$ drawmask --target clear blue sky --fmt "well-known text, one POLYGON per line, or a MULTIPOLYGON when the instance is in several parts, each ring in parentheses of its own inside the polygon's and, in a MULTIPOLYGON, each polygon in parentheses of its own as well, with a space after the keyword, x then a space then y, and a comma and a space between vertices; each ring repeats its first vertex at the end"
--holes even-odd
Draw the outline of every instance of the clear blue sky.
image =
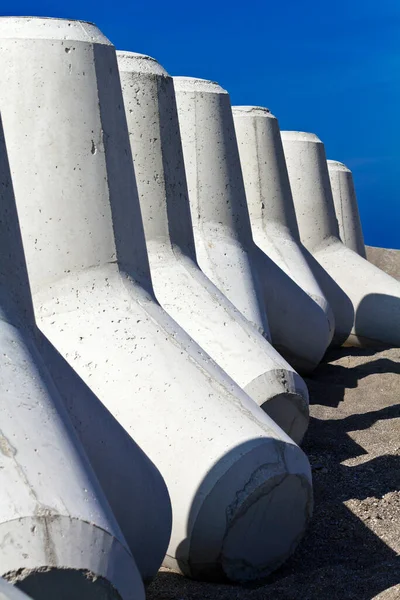
POLYGON ((269 107, 279 119, 282 128, 316 132, 325 143, 328 157, 345 162, 354 172, 365 239, 368 244, 400 248, 400 143, 400 0, 268 0, 204 0, 197 2, 178 0, 71 0, 0 0, 0 12, 4 15, 34 15, 66 17, 94 21, 118 48, 151 54, 173 75, 190 75, 216 80, 231 93, 232 104, 257 104, 269 107))

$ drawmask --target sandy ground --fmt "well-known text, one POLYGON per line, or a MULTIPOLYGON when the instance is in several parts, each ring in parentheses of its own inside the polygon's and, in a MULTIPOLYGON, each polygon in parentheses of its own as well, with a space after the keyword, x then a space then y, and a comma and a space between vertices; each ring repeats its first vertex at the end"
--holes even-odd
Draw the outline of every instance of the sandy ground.
POLYGON ((313 521, 306 536, 293 557, 263 585, 245 587, 199 583, 169 572, 161 571, 146 593, 148 600, 360 600, 400 600, 400 349, 391 349, 378 352, 351 348, 331 352, 308 382, 311 398, 311 424, 303 446, 313 467, 315 504, 313 521))
POLYGON ((400 250, 389 249, 376 247, 366 246, 366 252, 368 261, 398 280, 400 280, 400 250))

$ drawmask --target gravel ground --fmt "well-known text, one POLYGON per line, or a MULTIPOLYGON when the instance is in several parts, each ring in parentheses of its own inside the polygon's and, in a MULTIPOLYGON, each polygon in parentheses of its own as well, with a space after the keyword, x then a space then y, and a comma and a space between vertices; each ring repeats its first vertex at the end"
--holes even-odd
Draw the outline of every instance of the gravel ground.
POLYGON ((308 532, 295 554, 281 569, 261 585, 245 587, 210 584, 192 581, 162 569, 147 591, 147 600, 379 600, 400 600, 400 348, 380 351, 347 348, 330 352, 311 378, 307 380, 312 403, 310 428, 303 446, 313 467, 315 503, 314 517, 308 532))

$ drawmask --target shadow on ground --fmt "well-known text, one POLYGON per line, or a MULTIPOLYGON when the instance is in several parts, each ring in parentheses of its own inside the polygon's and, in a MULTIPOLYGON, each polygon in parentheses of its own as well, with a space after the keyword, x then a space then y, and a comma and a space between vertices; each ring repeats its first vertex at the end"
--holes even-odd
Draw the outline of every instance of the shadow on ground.
POLYGON ((309 531, 292 558, 262 585, 245 587, 194 582, 169 572, 161 572, 148 590, 147 600, 262 600, 270 598, 274 600, 370 600, 380 597, 390 600, 400 600, 400 589, 394 589, 400 582, 400 435, 400 349, 380 351, 346 348, 330 352, 308 383, 311 397, 311 422, 304 446, 313 468, 315 503, 314 516, 309 531), (379 596, 382 592, 391 590, 388 596, 379 596))
MULTIPOLYGON (((336 407, 343 401, 346 390, 358 387, 360 380, 370 376, 388 373, 400 375, 400 361, 389 358, 391 352, 378 352, 372 349, 348 347, 336 349, 329 351, 311 378, 306 380, 309 388, 311 404, 318 404, 332 407, 336 407), (354 360, 359 364, 354 366, 354 360), (364 361, 360 360, 365 357, 364 361)), ((362 421, 362 415, 356 413, 356 417, 362 421)), ((393 401, 396 395, 393 394, 393 401)))

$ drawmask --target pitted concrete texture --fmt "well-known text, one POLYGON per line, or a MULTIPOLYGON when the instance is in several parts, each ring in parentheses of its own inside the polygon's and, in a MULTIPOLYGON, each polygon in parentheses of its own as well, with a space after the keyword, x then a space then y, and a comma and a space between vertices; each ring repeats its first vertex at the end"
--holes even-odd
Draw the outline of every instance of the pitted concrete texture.
POLYGON ((294 203, 302 242, 313 255, 316 260, 313 269, 334 313, 335 325, 334 346, 349 345, 366 347, 389 346, 400 346, 400 286, 399 282, 374 266, 360 255, 344 245, 340 238, 324 145, 315 134, 291 131, 281 132, 294 203))
POLYGON ((360 255, 361 257, 366 258, 366 254, 361 222, 352 173, 343 163, 329 159, 327 162, 335 210, 339 228, 340 237, 343 243, 349 248, 360 255))
MULTIPOLYGON (((254 242, 261 250, 315 302, 324 313, 329 327, 321 329, 320 336, 326 336, 326 347, 331 342, 334 332, 334 319, 332 310, 309 264, 310 256, 301 242, 285 159, 278 120, 268 109, 254 106, 234 106, 232 109, 237 139, 254 242)), ((296 294, 297 288, 293 286, 292 301, 297 304, 302 301, 303 295, 296 294)), ((306 322, 309 317, 308 308, 313 305, 307 301, 303 306, 303 318, 306 322)), ((303 344, 313 343, 313 339, 303 340, 303 344)))
POLYGON ((278 600, 400 600, 400 407, 399 394, 400 372, 400 349, 390 349, 382 351, 348 348, 331 351, 308 381, 311 399, 311 423, 304 446, 310 458, 313 470, 315 501, 314 516, 307 535, 290 561, 260 586, 244 587, 206 584, 192 581, 165 571, 160 573, 147 592, 147 600, 264 600, 268 598, 278 600))
POLYGON ((229 96, 227 92, 214 83, 190 78, 175 77, 174 82, 196 250, 198 263, 203 272, 253 325, 271 339, 275 348, 300 373, 311 372, 319 363, 332 337, 328 321, 324 312, 286 273, 255 245, 252 234, 238 147, 229 96))
POLYGON ((267 339, 271 338, 261 280, 254 262, 254 248, 232 115, 229 94, 215 82, 187 77, 174 77, 174 83, 193 228, 198 264, 207 276, 236 307, 267 339))
MULTIPOLYGON (((0 177, 1 185, 0 220, 0 383, 1 390, 0 419, 0 575, 18 571, 33 573, 38 569, 56 567, 64 569, 63 587, 67 587, 75 571, 87 570, 110 579, 124 599, 144 597, 143 585, 125 541, 76 435, 65 408, 38 348, 29 286, 2 126, 0 121, 0 177)), ((0 18, 0 39, 3 20, 0 18)))
MULTIPOLYGON (((135 440, 163 474, 174 511, 167 560, 176 569, 195 576, 208 562, 210 575, 222 562, 220 556, 250 563, 255 577, 260 576, 260 565, 267 569, 292 551, 308 522, 312 495, 311 472, 307 458, 294 442, 258 407, 162 309, 154 299, 115 50, 98 31, 90 34, 78 23, 65 24, 69 36, 50 40, 35 39, 27 21, 26 38, 15 40, 0 37, 0 104, 15 195, 36 316, 41 330, 125 430, 135 440), (255 518, 251 507, 259 501, 260 512, 266 511, 274 495, 266 486, 278 476, 303 478, 306 483, 303 493, 287 500, 269 513, 285 524, 283 531, 273 530, 287 544, 284 549, 263 543, 268 531, 251 525, 255 518), (254 542, 225 540, 240 521, 254 542), (36 140, 34 154, 25 142, 28 137, 36 140), (262 466, 265 474, 260 482, 255 475, 262 466), (78 41, 70 40, 76 27, 78 41)), ((149 576, 161 549, 165 555, 170 522, 169 506, 163 502, 154 518, 157 527, 143 523, 152 505, 152 497, 138 493, 133 502, 113 503, 112 507, 133 555, 144 559, 140 570, 149 576), (142 538, 133 524, 142 527, 142 538), (159 517, 165 515, 163 528, 159 517)), ((102 556, 105 572, 82 565, 110 579, 125 600, 139 594, 133 585, 125 589, 134 567, 124 567, 120 553, 113 562, 102 556), (121 586, 115 574, 126 575, 121 586)), ((224 570, 229 578, 235 575, 232 568, 224 570)), ((84 550, 83 557, 94 554, 84 550)), ((158 486, 153 495, 158 499, 158 486)))
POLYGON ((400 281, 400 250, 383 248, 370 246, 366 246, 366 252, 368 261, 391 276, 400 281))
POLYGON ((161 65, 150 57, 130 52, 117 52, 126 115, 154 291, 162 307, 215 361, 296 443, 300 443, 308 426, 308 392, 303 380, 272 346, 246 319, 199 268, 197 262, 179 128, 173 82, 161 65))

